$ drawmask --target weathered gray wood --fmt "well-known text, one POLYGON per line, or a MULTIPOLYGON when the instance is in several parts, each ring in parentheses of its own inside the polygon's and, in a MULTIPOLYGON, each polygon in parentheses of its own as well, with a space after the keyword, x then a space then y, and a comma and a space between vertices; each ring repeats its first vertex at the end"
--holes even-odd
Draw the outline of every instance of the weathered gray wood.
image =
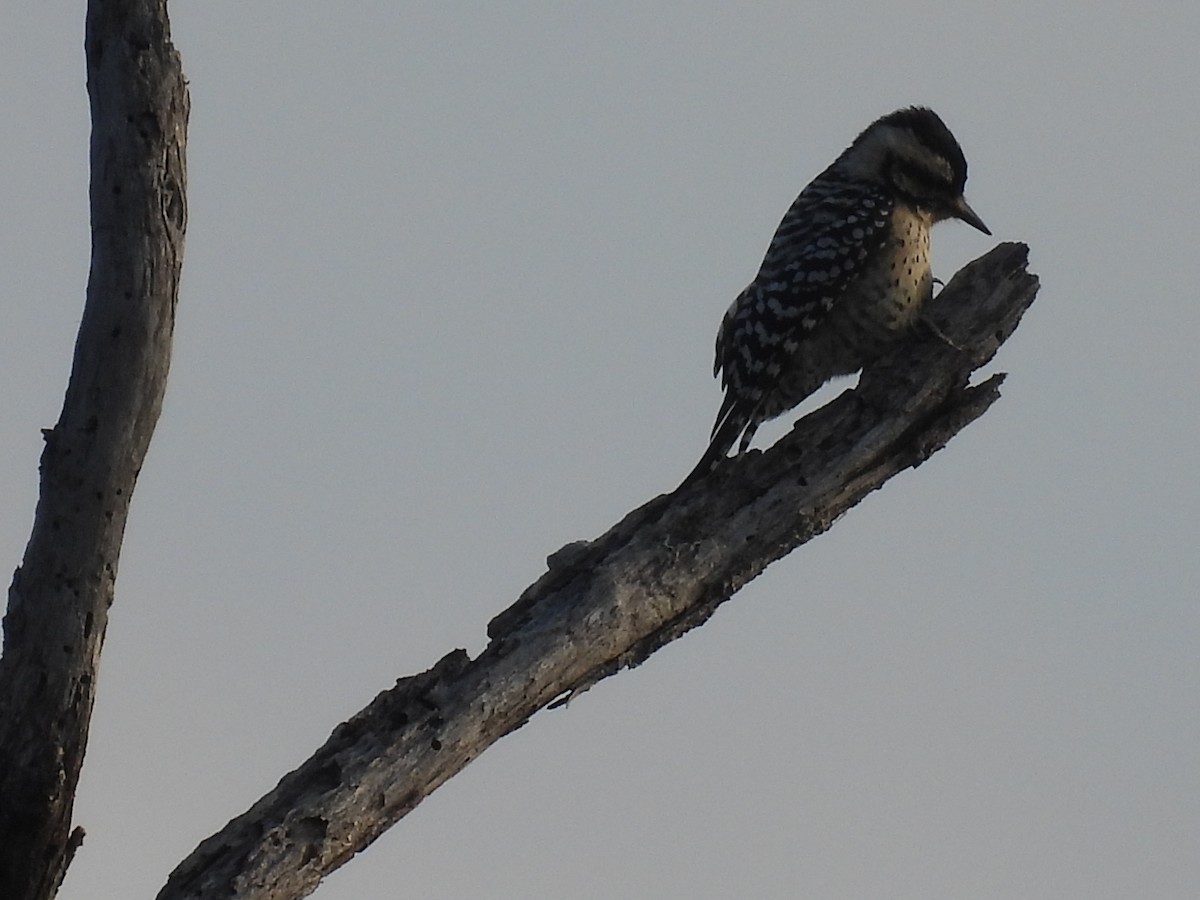
POLYGON ((185 227, 185 136, 189 103, 178 57, 170 41, 165 0, 91 0, 87 12, 85 46, 92 119, 90 198, 93 248, 85 308, 77 340, 71 376, 59 422, 47 432, 41 463, 41 490, 30 541, 10 586, 0 669, 0 896, 6 900, 45 900, 55 894, 83 831, 70 829, 74 794, 85 749, 96 676, 131 494, 158 416, 167 377, 185 227))
POLYGON ((706 620, 718 606, 773 561, 831 526, 835 519, 896 473, 921 463, 997 400, 1001 375, 968 387, 970 374, 990 360, 1034 298, 1038 281, 1025 270, 1027 247, 1005 243, 963 270, 933 303, 930 312, 953 345, 935 336, 915 337, 861 377, 859 386, 809 416, 771 450, 726 463, 705 479, 645 504, 596 541, 571 543, 550 557, 549 571, 489 626, 490 645, 476 660, 457 650, 424 673, 403 679, 334 731, 324 746, 247 811, 200 845, 171 875, 158 900, 304 897, 328 873, 343 864, 499 738, 524 724, 535 712, 585 690, 601 678, 642 661, 655 650, 706 620))

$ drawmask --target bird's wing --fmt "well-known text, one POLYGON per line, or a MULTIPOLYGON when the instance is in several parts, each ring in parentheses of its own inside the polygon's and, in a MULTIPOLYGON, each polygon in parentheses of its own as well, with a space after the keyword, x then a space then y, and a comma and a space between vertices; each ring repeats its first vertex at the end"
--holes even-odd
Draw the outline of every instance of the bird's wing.
POLYGON ((727 393, 726 405, 753 406, 778 378, 787 359, 794 354, 805 337, 817 329, 887 238, 892 203, 884 195, 849 185, 826 187, 814 182, 796 199, 778 227, 757 277, 728 308, 717 336, 714 374, 720 373, 727 393))

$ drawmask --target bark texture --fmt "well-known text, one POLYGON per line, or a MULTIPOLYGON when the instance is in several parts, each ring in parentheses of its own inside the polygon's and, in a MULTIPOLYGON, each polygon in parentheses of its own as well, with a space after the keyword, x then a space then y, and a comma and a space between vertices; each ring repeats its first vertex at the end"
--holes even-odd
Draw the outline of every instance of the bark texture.
POLYGON ((648 502, 597 539, 567 545, 549 557, 547 572, 489 625, 490 644, 477 659, 455 650, 428 671, 400 680, 350 720, 338 726, 323 747, 242 815, 200 845, 171 875, 158 900, 294 899, 308 895, 326 874, 346 862, 502 736, 518 728, 540 709, 562 703, 704 622, 730 596, 774 561, 828 528, 841 515, 899 471, 919 465, 998 399, 1002 374, 970 387, 970 374, 990 360, 1033 300, 1039 283, 1026 270, 1027 247, 1005 243, 960 272, 928 311, 941 332, 913 336, 888 359, 864 372, 858 386, 800 421, 792 432, 768 451, 725 462, 707 477, 648 502))
POLYGON ((170 42, 165 0, 92 0, 87 7, 85 46, 92 121, 90 194, 92 254, 86 301, 59 423, 45 432, 40 494, 30 541, 9 590, 0 673, 0 896, 6 900, 46 900, 54 895, 84 832, 71 829, 73 799, 86 745, 96 677, 130 498, 159 414, 168 371, 186 217, 185 147, 188 98, 178 56, 170 42))

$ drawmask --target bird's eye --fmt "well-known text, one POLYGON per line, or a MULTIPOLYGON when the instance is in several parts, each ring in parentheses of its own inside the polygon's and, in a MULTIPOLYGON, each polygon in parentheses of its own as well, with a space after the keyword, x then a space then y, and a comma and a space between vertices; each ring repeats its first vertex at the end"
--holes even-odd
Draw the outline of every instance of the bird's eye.
POLYGON ((915 198, 928 198, 942 195, 953 189, 941 175, 923 167, 910 165, 906 166, 896 166, 892 173, 894 183, 897 189, 903 193, 915 198))

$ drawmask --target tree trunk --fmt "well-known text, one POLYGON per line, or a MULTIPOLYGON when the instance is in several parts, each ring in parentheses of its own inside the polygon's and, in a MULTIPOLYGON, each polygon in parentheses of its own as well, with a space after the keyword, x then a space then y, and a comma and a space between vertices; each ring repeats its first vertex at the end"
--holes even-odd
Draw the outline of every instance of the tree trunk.
POLYGON ((90 204, 92 221, 91 269, 69 385, 58 425, 45 432, 40 495, 30 540, 9 591, 0 674, 0 896, 6 900, 47 900, 55 895, 83 832, 71 829, 73 799, 84 754, 100 656, 130 498, 160 411, 168 371, 186 217, 185 150, 188 97, 177 53, 171 45, 165 0, 90 0, 87 13, 85 47, 92 119, 90 204))

